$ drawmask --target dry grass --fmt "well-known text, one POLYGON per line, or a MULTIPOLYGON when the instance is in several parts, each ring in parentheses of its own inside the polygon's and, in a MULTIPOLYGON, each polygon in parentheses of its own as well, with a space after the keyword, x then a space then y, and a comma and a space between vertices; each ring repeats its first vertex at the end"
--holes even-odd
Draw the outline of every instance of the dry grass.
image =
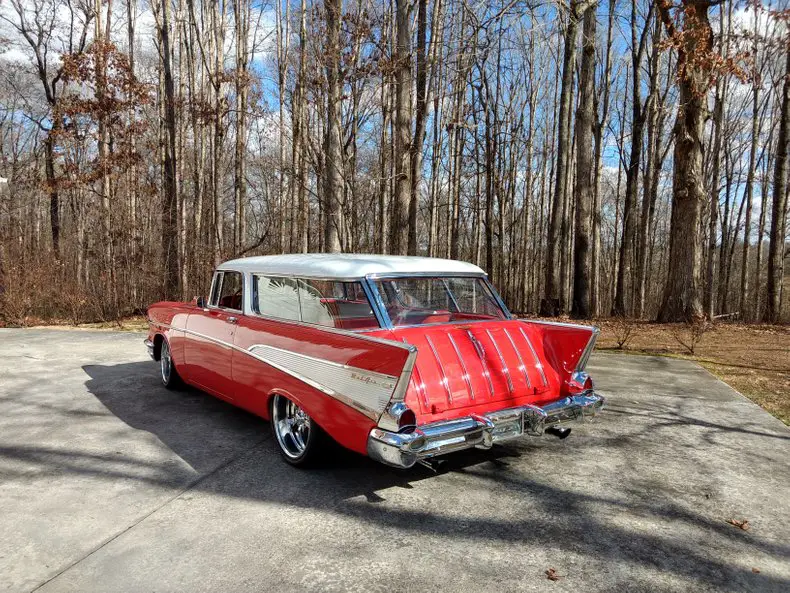
POLYGON ((135 332, 148 331, 148 325, 145 316, 134 316, 115 321, 84 323, 74 325, 65 320, 50 320, 45 323, 39 324, 29 324, 38 327, 60 329, 93 330, 100 330, 123 331, 135 332))
POLYGON ((642 354, 669 356, 697 361, 706 369, 790 426, 790 326, 750 325, 739 323, 717 323, 711 326, 700 339, 691 356, 678 339, 689 331, 681 324, 659 324, 634 321, 631 335, 626 347, 622 349, 617 348, 618 336, 621 332, 621 323, 608 320, 600 320, 595 323, 601 330, 596 349, 642 354))

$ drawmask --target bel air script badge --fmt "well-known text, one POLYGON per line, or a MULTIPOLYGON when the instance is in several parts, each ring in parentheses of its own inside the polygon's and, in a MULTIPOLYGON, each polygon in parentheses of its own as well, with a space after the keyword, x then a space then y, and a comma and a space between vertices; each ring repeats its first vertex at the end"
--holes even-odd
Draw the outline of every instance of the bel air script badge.
POLYGON ((364 375, 354 371, 352 371, 350 375, 352 379, 371 385, 384 388, 390 389, 394 389, 394 382, 386 380, 380 380, 370 375, 364 375))

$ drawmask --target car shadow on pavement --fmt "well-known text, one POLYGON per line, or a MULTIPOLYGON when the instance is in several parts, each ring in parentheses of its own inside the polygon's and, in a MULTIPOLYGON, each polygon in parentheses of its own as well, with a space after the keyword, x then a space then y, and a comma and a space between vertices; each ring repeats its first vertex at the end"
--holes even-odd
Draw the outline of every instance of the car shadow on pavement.
MULTIPOLYGON (((700 542, 705 538, 716 539, 718 545, 768 556, 775 562, 790 557, 790 545, 778 539, 761 538, 696 511, 687 498, 676 501, 676 486, 644 492, 637 476, 623 475, 620 483, 590 493, 555 479, 560 471, 552 460, 540 460, 552 449, 500 445, 488 451, 469 450, 449 456, 437 473, 420 465, 406 472, 388 468, 361 456, 336 448, 320 468, 305 471, 292 468, 281 460, 266 421, 191 388, 171 392, 160 386, 156 367, 148 361, 108 366, 92 365, 82 367, 89 377, 86 387, 111 413, 132 428, 150 433, 199 474, 187 487, 212 495, 278 503, 285 506, 330 512, 383 528, 464 540, 470 543, 495 541, 511 545, 558 547, 606 565, 639 566, 688 579, 719 590, 790 590, 790 581, 721 560, 721 554, 709 554, 700 542), (398 496, 396 489, 409 489, 422 480, 450 480, 449 488, 465 488, 492 497, 518 501, 531 512, 514 516, 479 513, 460 519, 439 504, 420 508, 388 503, 398 496), (637 529, 628 521, 617 520, 622 515, 641 518, 664 529, 637 529)), ((612 454, 628 456, 628 447, 655 446, 645 439, 625 439, 610 432, 612 454)), ((68 464, 68 470, 102 475, 102 458, 68 464)), ((138 478, 175 488, 162 471, 138 478)), ((127 471, 115 465, 106 472, 109 479, 127 471)), ((589 480, 600 479, 590 467, 589 480)))

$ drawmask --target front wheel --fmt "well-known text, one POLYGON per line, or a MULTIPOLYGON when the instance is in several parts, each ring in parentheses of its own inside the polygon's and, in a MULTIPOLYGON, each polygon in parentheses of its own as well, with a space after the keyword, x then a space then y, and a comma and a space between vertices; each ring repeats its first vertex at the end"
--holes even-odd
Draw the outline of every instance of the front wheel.
POLYGON ((181 385, 181 381, 172 359, 168 341, 163 338, 160 353, 160 374, 163 385, 168 389, 175 389, 181 385))
POLYGON ((303 409, 286 397, 278 394, 274 396, 272 401, 271 418, 272 429, 284 459, 290 464, 296 466, 305 466, 315 461, 319 454, 324 434, 322 430, 303 409))

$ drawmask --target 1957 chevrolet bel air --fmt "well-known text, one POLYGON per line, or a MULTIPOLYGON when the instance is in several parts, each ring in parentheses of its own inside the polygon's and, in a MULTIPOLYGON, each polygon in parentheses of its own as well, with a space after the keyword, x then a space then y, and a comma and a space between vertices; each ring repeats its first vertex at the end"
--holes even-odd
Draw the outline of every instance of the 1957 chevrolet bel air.
POLYGON ((394 256, 318 254, 252 257, 228 261, 215 270, 209 300, 196 299, 191 303, 159 302, 148 309, 150 329, 146 342, 150 355, 160 362, 162 383, 171 388, 183 381, 269 420, 285 461, 298 466, 314 461, 327 434, 341 445, 391 466, 407 468, 438 455, 472 447, 489 448, 494 443, 526 435, 537 436, 548 433, 567 437, 567 423, 595 416, 604 405, 584 369, 598 333, 593 327, 514 319, 480 267, 452 260, 394 256))

